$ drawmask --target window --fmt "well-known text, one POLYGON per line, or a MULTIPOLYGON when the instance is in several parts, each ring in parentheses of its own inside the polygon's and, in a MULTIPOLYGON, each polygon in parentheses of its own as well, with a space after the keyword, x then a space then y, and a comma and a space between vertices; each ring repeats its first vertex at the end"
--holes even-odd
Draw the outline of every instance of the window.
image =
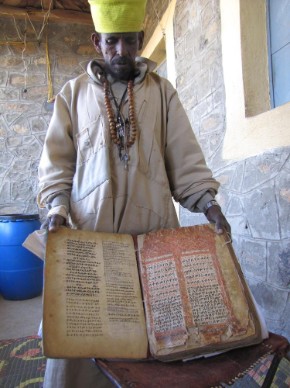
MULTIPOLYGON (((226 130, 223 147, 223 159, 242 159, 262 153, 275 148, 290 146, 290 101, 277 106, 271 109, 270 96, 271 83, 269 81, 269 64, 267 38, 267 0, 220 0, 222 40, 222 51, 224 78, 226 97, 226 130)), ((272 13, 279 8, 281 13, 281 9, 288 10, 288 25, 283 32, 289 37, 290 32, 289 23, 289 0, 269 0, 273 4, 272 13)), ((286 77, 281 75, 278 83, 277 65, 273 72, 274 84, 277 88, 278 84, 286 83, 286 77)), ((284 72, 289 72, 290 55, 288 50, 288 59, 281 61, 284 72)), ((290 44, 281 43, 281 48, 286 48, 285 58, 290 44)), ((272 51, 282 56, 283 49, 272 51)), ((286 93, 290 92, 290 83, 286 88, 286 93)), ((289 82, 290 74, 286 74, 289 82)), ((274 34, 283 34, 279 31, 274 34)))
POLYGON ((268 22, 269 44, 269 59, 270 69, 271 91, 271 101, 272 107, 280 106, 290 101, 290 0, 268 0, 268 22))

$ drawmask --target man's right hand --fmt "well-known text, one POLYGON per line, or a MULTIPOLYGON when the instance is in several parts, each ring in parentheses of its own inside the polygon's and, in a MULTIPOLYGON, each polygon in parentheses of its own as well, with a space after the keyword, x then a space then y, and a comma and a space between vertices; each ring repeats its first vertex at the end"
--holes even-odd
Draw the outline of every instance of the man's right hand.
POLYGON ((46 222, 41 226, 42 229, 46 229, 51 232, 57 232, 60 228, 62 226, 66 226, 66 219, 63 217, 59 215, 55 214, 47 218, 46 222))

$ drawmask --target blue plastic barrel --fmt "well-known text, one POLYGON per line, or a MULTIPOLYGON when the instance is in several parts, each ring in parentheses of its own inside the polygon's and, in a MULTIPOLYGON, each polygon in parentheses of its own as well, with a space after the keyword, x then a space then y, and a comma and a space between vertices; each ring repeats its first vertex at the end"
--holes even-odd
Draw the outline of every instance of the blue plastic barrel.
POLYGON ((10 215, 0 215, 0 291, 4 299, 13 300, 21 300, 33 298, 41 294, 43 287, 43 261, 22 246, 22 244, 29 234, 40 228, 39 215, 25 215, 14 214, 10 215))

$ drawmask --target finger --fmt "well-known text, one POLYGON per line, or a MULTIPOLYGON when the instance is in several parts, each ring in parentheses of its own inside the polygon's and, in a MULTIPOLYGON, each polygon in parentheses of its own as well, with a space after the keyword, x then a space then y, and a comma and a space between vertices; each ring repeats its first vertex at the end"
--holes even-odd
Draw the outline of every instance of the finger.
POLYGON ((226 231, 231 238, 231 227, 229 223, 227 221, 226 225, 225 230, 226 228, 226 231))
POLYGON ((51 232, 57 232, 61 226, 65 224, 65 218, 59 215, 54 215, 49 218, 48 230, 51 232))
POLYGON ((222 234, 224 233, 224 229, 221 223, 220 222, 216 222, 215 225, 215 232, 218 234, 222 234))

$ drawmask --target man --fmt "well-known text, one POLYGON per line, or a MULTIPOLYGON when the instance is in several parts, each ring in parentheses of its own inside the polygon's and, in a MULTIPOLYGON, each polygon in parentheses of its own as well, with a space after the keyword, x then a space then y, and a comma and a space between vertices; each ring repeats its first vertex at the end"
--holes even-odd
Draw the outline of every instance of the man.
MULTIPOLYGON (((142 26, 147 0, 90 0, 91 10, 96 32, 92 34, 92 41, 97 52, 103 56, 103 60, 92 60, 87 67, 87 73, 67 83, 56 98, 53 116, 47 133, 39 168, 40 191, 38 199, 40 207, 48 207, 47 228, 56 232, 61 225, 72 224, 75 228, 105 232, 139 234, 163 228, 171 228, 179 226, 172 198, 191 211, 204 212, 209 221, 215 223, 217 233, 230 232, 230 227, 214 198, 219 185, 206 165, 204 158, 176 92, 169 82, 152 73, 152 63, 144 58, 136 58, 137 53, 142 47, 144 35, 142 26)), ((48 360, 45 387, 75 387, 79 378, 81 386, 90 387, 90 381, 82 381, 81 375, 89 376, 91 372, 85 371, 89 360, 48 360)), ((93 365, 92 386, 99 386, 94 375, 96 369, 93 365)))

